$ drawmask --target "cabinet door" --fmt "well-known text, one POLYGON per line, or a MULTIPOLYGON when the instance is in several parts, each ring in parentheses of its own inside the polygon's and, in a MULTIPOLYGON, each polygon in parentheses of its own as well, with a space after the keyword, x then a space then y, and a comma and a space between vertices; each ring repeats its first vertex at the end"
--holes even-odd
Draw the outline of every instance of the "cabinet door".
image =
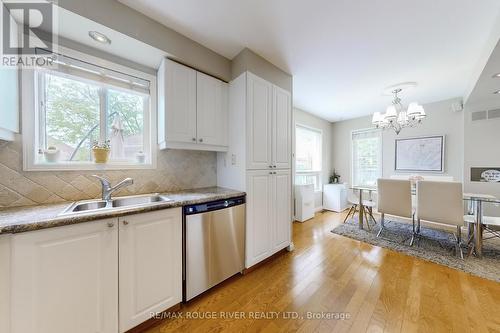
POLYGON ((271 213, 272 205, 272 191, 271 187, 272 179, 271 171, 249 171, 247 174, 247 209, 246 232, 246 266, 247 268, 259 262, 267 257, 271 254, 272 246, 272 217, 271 213))
POLYGON ((205 74, 197 72, 197 137, 198 143, 222 146, 227 146, 227 93, 223 90, 227 90, 227 85, 221 81, 205 74))
POLYGON ((150 318, 150 313, 163 311, 181 302, 182 294, 182 222, 181 207, 165 210, 128 216, 119 219, 119 266, 120 332, 125 332, 150 318))
POLYGON ((13 235, 12 242, 12 251, 11 302, 12 316, 11 325, 13 333, 35 332, 39 333, 96 332, 105 332, 114 333, 118 331, 118 235, 116 218, 99 221, 42 230, 13 235))
POLYGON ((247 169, 267 169, 272 167, 271 127, 272 123, 272 96, 273 88, 272 84, 250 73, 247 73, 247 169))
POLYGON ((273 217, 272 221, 273 231, 273 252, 276 252, 284 248, 290 244, 291 238, 291 174, 290 170, 277 170, 273 176, 273 182, 272 186, 273 190, 273 205, 272 209, 273 217))
POLYGON ((165 133, 166 141, 190 143, 196 142, 196 71, 192 69, 167 59, 164 64, 165 72, 165 95, 164 106, 166 129, 165 133))
POLYGON ((273 166, 276 168, 287 169, 291 168, 291 120, 292 116, 291 107, 291 97, 289 92, 278 87, 274 86, 273 89, 273 115, 272 146, 273 166))

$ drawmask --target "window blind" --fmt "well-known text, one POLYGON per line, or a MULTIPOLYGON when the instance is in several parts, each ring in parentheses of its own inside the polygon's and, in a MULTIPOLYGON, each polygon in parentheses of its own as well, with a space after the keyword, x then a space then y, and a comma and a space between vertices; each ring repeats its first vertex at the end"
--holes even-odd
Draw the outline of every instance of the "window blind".
POLYGON ((134 91, 148 95, 150 94, 150 82, 147 80, 90 63, 77 59, 60 54, 53 53, 45 49, 37 48, 35 54, 42 55, 52 54, 55 57, 54 66, 46 71, 76 76, 84 79, 122 89, 134 91))

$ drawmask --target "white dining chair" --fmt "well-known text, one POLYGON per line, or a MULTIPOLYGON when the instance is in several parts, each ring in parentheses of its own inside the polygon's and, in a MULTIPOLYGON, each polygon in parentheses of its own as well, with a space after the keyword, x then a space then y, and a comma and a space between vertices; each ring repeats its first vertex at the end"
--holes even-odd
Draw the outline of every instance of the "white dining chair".
MULTIPOLYGON (((377 223, 373 215, 373 210, 375 206, 375 202, 373 201, 370 192, 370 196, 368 200, 364 199, 363 201, 364 211, 364 219, 363 223, 366 223, 368 229, 371 229, 369 222, 370 218, 374 223, 377 223)), ((351 207, 350 208, 347 215, 345 217, 343 223, 344 223, 350 218, 352 219, 356 213, 359 213, 359 197, 351 190, 347 196, 347 200, 351 207)))
POLYGON ((417 204, 416 215, 417 227, 414 226, 414 235, 410 244, 412 245, 415 239, 421 237, 420 232, 423 222, 427 228, 442 230, 454 234, 456 239, 456 251, 463 260, 463 253, 461 247, 461 229, 464 225, 464 211, 462 183, 456 182, 418 181, 417 184, 417 204))
POLYGON ((378 193, 377 210, 381 214, 380 221, 380 228, 377 235, 379 237, 385 226, 385 215, 407 218, 411 218, 413 226, 414 227, 413 219, 414 215, 414 211, 412 207, 411 186, 410 180, 390 179, 377 179, 377 195, 378 193))

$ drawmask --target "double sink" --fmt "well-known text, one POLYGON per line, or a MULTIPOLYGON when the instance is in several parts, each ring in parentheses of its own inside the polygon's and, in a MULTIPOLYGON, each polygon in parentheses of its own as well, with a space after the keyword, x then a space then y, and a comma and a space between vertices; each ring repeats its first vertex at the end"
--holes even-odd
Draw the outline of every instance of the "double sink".
POLYGON ((97 212, 105 210, 114 210, 144 206, 157 203, 172 201, 170 198, 157 194, 146 194, 148 195, 143 195, 120 197, 106 201, 104 200, 93 200, 79 201, 72 204, 59 215, 76 214, 80 214, 93 212, 97 212))

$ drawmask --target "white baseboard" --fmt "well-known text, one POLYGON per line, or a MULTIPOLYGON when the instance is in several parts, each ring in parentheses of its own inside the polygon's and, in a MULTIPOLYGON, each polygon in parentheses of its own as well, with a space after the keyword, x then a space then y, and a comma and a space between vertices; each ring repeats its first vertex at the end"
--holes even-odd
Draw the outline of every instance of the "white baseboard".
POLYGON ((323 210, 323 206, 318 206, 320 207, 315 207, 315 213, 319 212, 323 210))

